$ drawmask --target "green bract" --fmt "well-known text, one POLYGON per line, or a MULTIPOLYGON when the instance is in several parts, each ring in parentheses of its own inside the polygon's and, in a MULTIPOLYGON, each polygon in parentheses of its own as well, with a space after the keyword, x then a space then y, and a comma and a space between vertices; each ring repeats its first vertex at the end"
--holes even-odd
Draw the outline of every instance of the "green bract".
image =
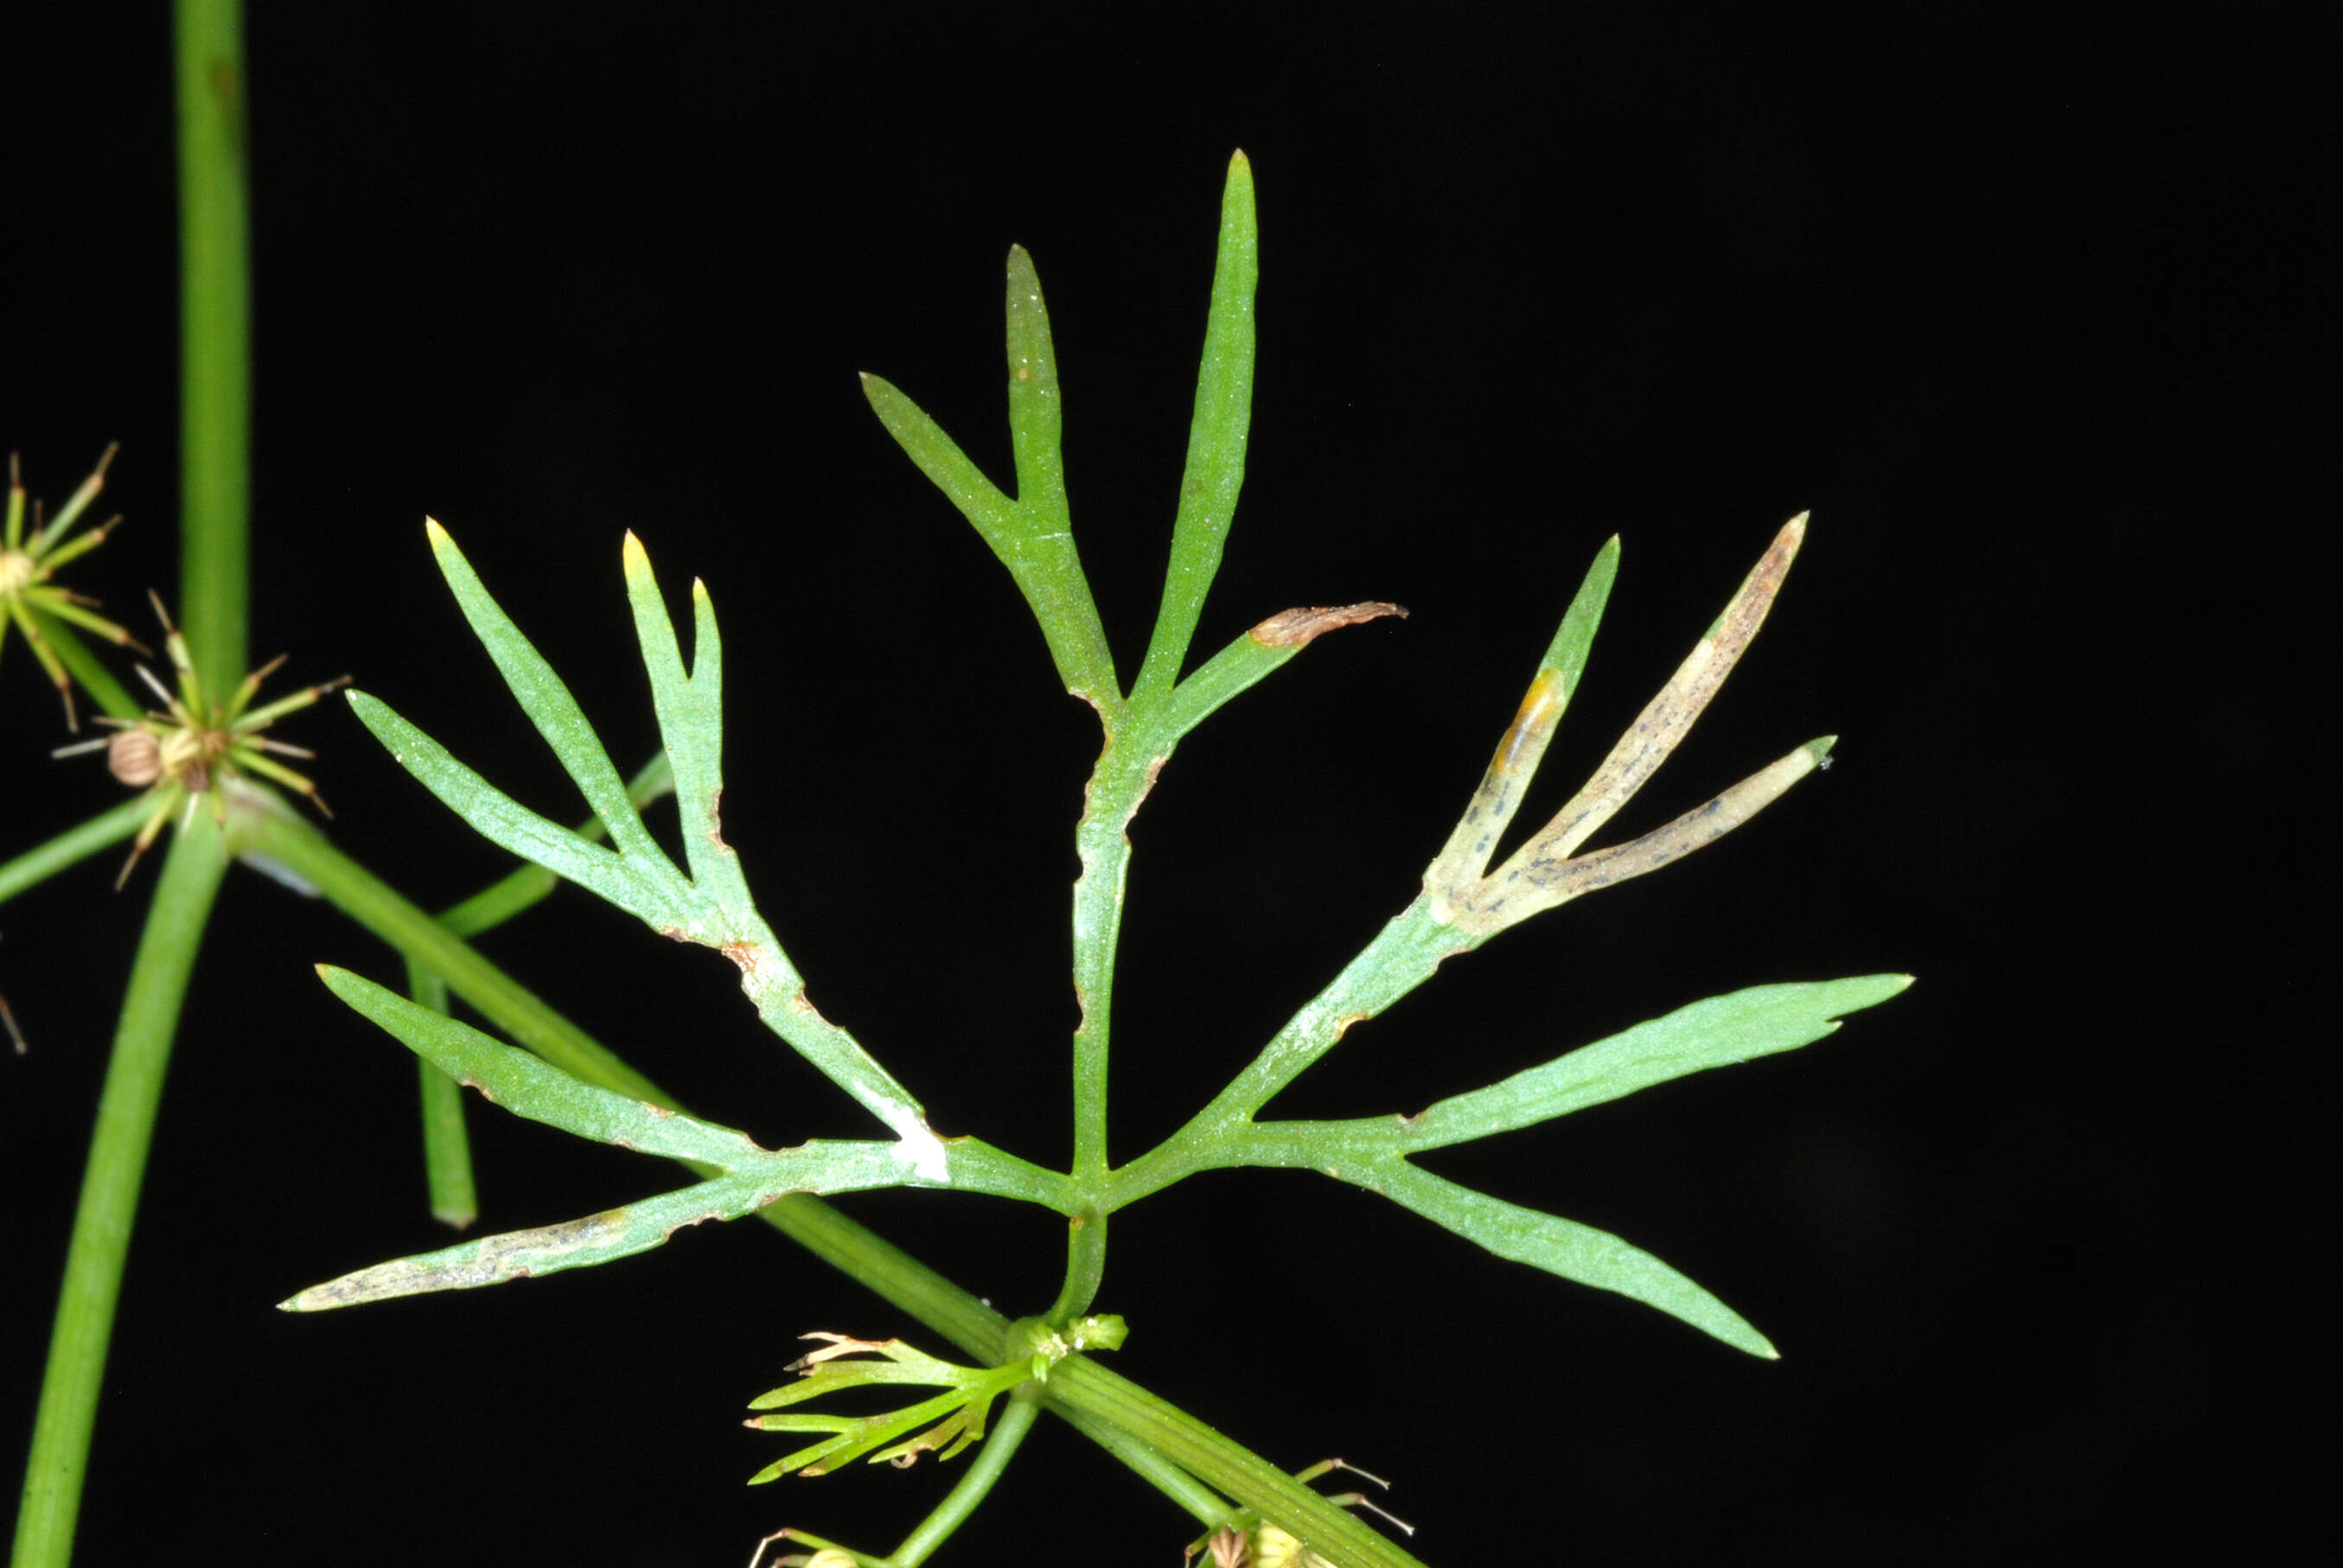
MULTIPOLYGON (((581 709, 434 522, 429 539, 465 616, 607 833, 606 846, 509 799, 372 695, 352 693, 352 707, 402 765, 482 835, 631 912, 662 935, 721 950, 769 1028, 871 1114, 886 1138, 765 1151, 739 1133, 580 1079, 341 970, 321 970, 334 991, 450 1075, 516 1113, 692 1166, 699 1183, 604 1213, 365 1269, 285 1302, 304 1311, 598 1263, 657 1245, 678 1226, 749 1213, 782 1196, 897 1185, 942 1188, 1039 1203, 1072 1221, 1066 1280, 1044 1322, 1070 1332, 1101 1290, 1108 1214, 1198 1171, 1237 1166, 1307 1168, 1379 1193, 1502 1256, 1651 1304, 1756 1356, 1775 1353, 1757 1330, 1686 1276, 1615 1236, 1475 1192, 1413 1164, 1415 1154, 1533 1125, 1671 1079, 1810 1043, 1909 983, 1901 974, 1760 987, 1697 1002, 1418 1112, 1334 1121, 1261 1120, 1265 1105, 1358 1023, 1382 1013, 1451 959, 1544 910, 1664 864, 1735 828, 1827 759, 1830 739, 1808 742, 1660 829, 1604 849, 1583 848, 1667 759, 1758 630, 1805 535, 1804 516, 1786 525, 1672 678, 1576 795, 1500 866, 1489 864, 1584 668, 1619 558, 1615 538, 1599 551, 1453 835, 1425 872, 1422 891, 1173 1136, 1121 1165, 1108 1158, 1107 1115, 1115 954, 1132 817, 1188 731, 1328 630, 1405 613, 1389 603, 1295 608, 1264 620, 1181 678, 1204 598, 1228 540, 1243 473, 1252 375, 1256 240, 1251 170, 1241 154, 1230 166, 1199 388, 1160 611, 1137 679, 1121 689, 1075 544, 1060 463, 1061 393, 1040 282, 1021 248, 1008 260, 1009 400, 1017 493, 1005 494, 901 391, 872 376, 862 384, 881 421, 1005 566, 1036 618, 1061 681, 1097 709, 1103 740, 1076 834, 1074 1152, 1068 1170, 1051 1171, 971 1138, 939 1139, 911 1090, 806 1000, 804 981, 754 904, 739 857, 721 837, 722 653, 710 595, 695 582, 689 666, 640 543, 627 538, 623 572, 681 818, 681 866, 656 844, 581 709)), ((885 1361, 839 1364, 818 1352, 804 1380, 758 1402, 779 1407, 851 1382, 926 1382, 951 1392, 887 1417, 769 1416, 763 1426, 832 1435, 773 1464, 764 1475, 843 1462, 940 1417, 943 1423, 880 1453, 956 1452, 983 1434, 987 1409, 1004 1392, 1059 1407, 1116 1452, 1191 1465, 1181 1433, 1097 1395, 1108 1375, 1071 1347, 1059 1358, 1011 1346, 992 1368, 955 1367, 899 1344, 830 1338, 885 1361)), ((1316 1552, 1347 1565, 1413 1562, 1389 1541, 1271 1466, 1217 1471, 1216 1485, 1316 1552)), ((987 1458, 1021 1437, 1031 1411, 1001 1423, 987 1458)))

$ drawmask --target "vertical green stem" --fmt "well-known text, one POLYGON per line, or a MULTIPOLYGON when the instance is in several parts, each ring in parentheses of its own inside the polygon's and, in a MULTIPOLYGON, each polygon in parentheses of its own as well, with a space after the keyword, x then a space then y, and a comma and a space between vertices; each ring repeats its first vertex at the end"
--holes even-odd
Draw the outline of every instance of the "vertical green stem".
POLYGON ((12 1560, 15 1568, 62 1568, 69 1562, 110 1334, 156 1111, 188 978, 227 861, 219 834, 207 815, 201 814, 177 837, 166 859, 132 970, 99 1107, 63 1280, 26 1473, 12 1560))
POLYGON ((207 680, 226 689, 246 668, 251 379, 249 233, 246 151, 246 88, 238 0, 176 0, 174 17, 181 243, 182 498, 180 617, 192 658, 207 680))
MULTIPOLYGON (((460 1086, 436 1064, 419 1057, 417 1061, 429 1209, 435 1220, 460 1231, 478 1219, 478 1196, 464 1116, 460 1086)), ((446 1015, 451 1010, 447 982, 411 958, 407 960, 409 996, 419 1004, 446 1015)))
POLYGON ((1069 1221, 1067 1267, 1060 1295, 1044 1315, 1050 1323, 1061 1329, 1091 1308, 1101 1282, 1107 1236, 1107 1220, 1103 1211, 1077 1215, 1069 1221))

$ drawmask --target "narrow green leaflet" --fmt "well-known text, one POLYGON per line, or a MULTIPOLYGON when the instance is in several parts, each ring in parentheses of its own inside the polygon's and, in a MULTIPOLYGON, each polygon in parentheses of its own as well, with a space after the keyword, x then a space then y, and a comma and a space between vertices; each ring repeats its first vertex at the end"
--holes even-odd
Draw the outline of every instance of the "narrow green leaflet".
POLYGON ((1133 697, 1172 689, 1194 634, 1207 592, 1218 570, 1242 487, 1249 434, 1255 350, 1254 305, 1259 276, 1257 218, 1250 163, 1241 150, 1231 159, 1224 189, 1214 277, 1190 437, 1161 604, 1133 697))
POLYGON ((1778 1359, 1778 1352, 1753 1326, 1708 1292, 1654 1256, 1604 1231, 1478 1193, 1400 1160, 1379 1165, 1363 1182, 1404 1207, 1506 1258, 1533 1265, 1586 1285, 1620 1293, 1664 1311, 1746 1352, 1767 1359, 1778 1359))
POLYGON ((674 775, 682 839, 695 891, 716 901, 736 926, 742 916, 753 916, 753 907, 735 855, 721 839, 722 649, 709 595, 699 578, 691 584, 694 616, 692 666, 687 673, 675 632, 643 545, 630 530, 624 540, 623 561, 629 603, 652 691, 656 716, 674 775))
MULTIPOLYGON (((562 879, 550 869, 534 861, 518 866, 510 873, 458 903, 438 912, 437 920, 458 937, 472 936, 511 920, 551 894, 562 879)), ((674 791, 671 763, 663 749, 628 781, 628 798, 639 811, 674 791)), ((607 834, 598 818, 574 828, 573 831, 591 842, 607 834)))
POLYGON ((319 964, 317 975, 338 998, 463 1084, 478 1089, 502 1110, 591 1140, 725 1171, 749 1169, 775 1157, 742 1133, 586 1082, 525 1050, 507 1046, 472 1028, 346 970, 319 964))
POLYGON ((1439 1101, 1418 1115, 1376 1124, 1389 1131, 1391 1146, 1413 1152, 1523 1128, 1689 1074, 1805 1046, 1836 1031, 1842 1016, 1885 1001, 1911 985, 1908 975, 1883 974, 1825 981, 1765 985, 1706 999, 1472 1092, 1439 1101))
POLYGON ((1066 688, 1110 716, 1121 706, 1121 693, 1098 612, 1071 533, 1061 456, 1061 402, 1046 307, 1031 256, 1020 246, 1011 248, 1007 264, 1007 328, 1010 420, 1020 494, 1014 501, 1003 494, 912 399, 880 377, 864 372, 861 384, 874 412, 912 460, 960 510, 1010 573, 1041 626, 1057 673, 1066 688))
POLYGON ((1037 271, 1031 256, 1021 245, 1012 245, 1007 259, 1005 297, 1009 411, 1020 508, 1059 529, 1071 529, 1071 517, 1062 465, 1061 441, 1063 413, 1052 333, 1037 271))
MULTIPOLYGON (((893 1143, 814 1141, 780 1151, 763 1149, 741 1132, 593 1085, 346 970, 320 965, 317 972, 336 994, 448 1074, 508 1111, 586 1138, 722 1172, 716 1179, 576 1221, 491 1237, 367 1269, 301 1292, 282 1305, 288 1311, 313 1311, 439 1290, 469 1288, 604 1262, 658 1246, 683 1226, 744 1216, 790 1192, 824 1194, 928 1181, 924 1154, 893 1143)), ((1017 1162, 970 1139, 948 1146, 963 1159, 945 1183, 970 1190, 1031 1197, 1017 1162)))
POLYGON ((622 857, 664 865, 665 859, 628 798, 624 782, 568 689, 492 598, 443 527, 427 518, 427 533, 436 558, 468 621, 532 722, 609 832, 611 842, 622 857))
POLYGON ((1419 1114, 1327 1121, 1280 1121, 1249 1124, 1229 1132, 1214 1162, 1312 1169, 1383 1194, 1505 1257, 1645 1302, 1755 1354, 1772 1356, 1773 1349, 1739 1317, 1675 1270, 1605 1232, 1476 1193, 1410 1165, 1404 1156, 1530 1126, 1676 1078, 1804 1046, 1836 1031, 1839 1017, 1891 999, 1911 984, 1911 976, 1885 974, 1827 981, 1767 985, 1704 1000, 1478 1091, 1441 1101, 1419 1114))
POLYGON ((347 698, 354 713, 400 765, 476 831, 504 849, 593 892, 659 930, 677 927, 688 915, 664 879, 646 875, 643 867, 517 803, 381 700, 366 692, 353 691, 347 698))

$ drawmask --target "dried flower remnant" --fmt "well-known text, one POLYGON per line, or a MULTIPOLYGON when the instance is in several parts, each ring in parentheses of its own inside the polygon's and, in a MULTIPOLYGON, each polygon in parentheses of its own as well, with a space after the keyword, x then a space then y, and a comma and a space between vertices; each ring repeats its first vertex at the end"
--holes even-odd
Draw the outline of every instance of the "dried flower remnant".
POLYGON ((1328 631, 1390 616, 1406 619, 1409 613, 1403 607, 1386 601, 1365 601, 1346 606, 1291 608, 1269 617, 1253 627, 1249 634, 1257 643, 1274 648, 1302 647, 1328 631))

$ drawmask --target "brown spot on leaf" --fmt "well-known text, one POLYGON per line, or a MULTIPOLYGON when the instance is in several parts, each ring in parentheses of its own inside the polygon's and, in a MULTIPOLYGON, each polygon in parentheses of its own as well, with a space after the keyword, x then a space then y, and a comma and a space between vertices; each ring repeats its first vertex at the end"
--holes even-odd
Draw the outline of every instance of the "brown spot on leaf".
POLYGON ((1409 613, 1403 607, 1386 601, 1366 601, 1340 607, 1294 608, 1272 616, 1253 627, 1249 635, 1256 641, 1272 648, 1302 647, 1327 631, 1386 617, 1406 618, 1409 613))
POLYGON ((737 940, 721 945, 719 950, 724 956, 730 960, 744 975, 753 974, 758 967, 754 945, 746 940, 737 940))
POLYGON ((1367 1020, 1372 1015, 1366 1012, 1353 1012, 1343 1016, 1336 1022, 1334 1039, 1339 1041, 1352 1025, 1367 1020))

